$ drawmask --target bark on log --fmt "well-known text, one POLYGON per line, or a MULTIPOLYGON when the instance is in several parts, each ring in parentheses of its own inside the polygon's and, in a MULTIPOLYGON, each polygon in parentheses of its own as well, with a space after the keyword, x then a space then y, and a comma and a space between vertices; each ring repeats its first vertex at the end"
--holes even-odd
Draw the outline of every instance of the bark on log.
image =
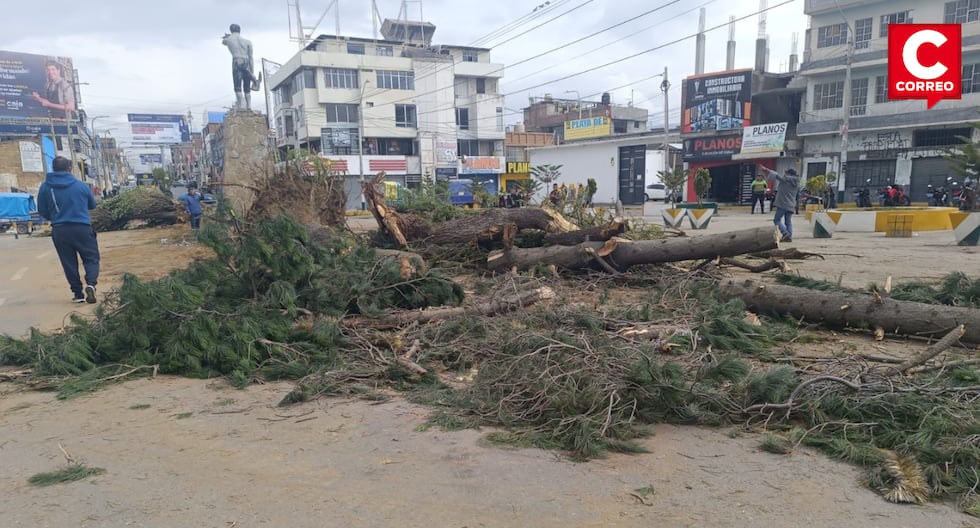
POLYGON ((778 247, 778 231, 773 227, 769 226, 712 235, 655 240, 631 241, 615 238, 607 242, 586 242, 573 246, 556 246, 540 248, 516 248, 493 251, 488 258, 487 265, 490 270, 501 271, 515 266, 520 269, 527 269, 540 265, 553 265, 566 269, 580 269, 603 266, 596 264, 595 254, 601 255, 607 264, 617 271, 622 272, 635 265, 654 264, 691 260, 712 259, 768 250, 778 247))
POLYGON ((484 303, 463 307, 441 308, 432 308, 419 311, 410 311, 394 313, 379 319, 371 319, 363 317, 358 317, 345 320, 344 325, 366 328, 392 328, 399 327, 412 323, 425 323, 461 315, 480 316, 487 316, 509 312, 545 300, 555 298, 556 294, 551 288, 543 287, 484 303))
POLYGON ((960 325, 966 327, 961 341, 980 344, 980 309, 929 304, 875 297, 871 295, 829 291, 820 291, 784 285, 766 284, 751 280, 728 279, 721 282, 720 293, 723 298, 740 298, 751 311, 785 314, 815 322, 821 322, 838 327, 883 328, 890 334, 926 336, 946 334, 960 325))
POLYGON ((527 208, 507 209, 495 208, 482 210, 478 213, 449 221, 434 226, 430 235, 422 241, 427 244, 436 245, 451 245, 466 244, 488 239, 502 237, 504 227, 509 224, 515 224, 518 230, 525 229, 536 229, 551 233, 566 233, 580 230, 580 229, 557 212, 546 208, 529 207, 527 208))
POLYGON ((544 244, 549 245, 570 246, 589 241, 607 241, 626 230, 626 223, 623 218, 614 218, 609 224, 586 229, 560 233, 550 233, 544 237, 544 244))

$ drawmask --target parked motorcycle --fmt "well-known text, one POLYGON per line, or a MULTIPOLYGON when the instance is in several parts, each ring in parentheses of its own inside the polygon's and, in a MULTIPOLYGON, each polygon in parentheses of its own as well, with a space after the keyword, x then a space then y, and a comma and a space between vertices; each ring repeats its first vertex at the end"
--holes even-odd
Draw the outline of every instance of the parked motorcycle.
POLYGON ((935 207, 946 207, 950 206, 950 195, 946 185, 954 181, 951 176, 946 178, 946 183, 935 188, 930 184, 926 193, 928 204, 935 207))
POLYGON ((870 179, 866 181, 864 188, 856 189, 853 192, 855 199, 855 203, 858 208, 868 208, 872 207, 870 196, 870 191, 868 187, 871 181, 870 179))
POLYGON ((964 183, 963 187, 954 201, 959 210, 964 211, 973 211, 978 208, 976 184, 975 182, 968 180, 964 183))
POLYGON ((903 206, 907 206, 911 204, 910 198, 906 195, 902 186, 896 184, 892 184, 887 187, 879 191, 879 203, 883 206, 888 207, 903 206))

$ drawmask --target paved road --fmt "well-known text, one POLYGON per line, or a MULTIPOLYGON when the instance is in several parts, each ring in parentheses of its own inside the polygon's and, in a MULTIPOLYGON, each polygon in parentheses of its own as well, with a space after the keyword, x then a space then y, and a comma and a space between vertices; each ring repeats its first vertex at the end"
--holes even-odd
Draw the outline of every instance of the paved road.
POLYGON ((64 277, 50 237, 35 238, 24 236, 15 239, 14 234, 0 234, 0 312, 0 334, 19 336, 27 333, 33 325, 49 330, 60 327, 60 322, 71 312, 91 313, 95 305, 78 305, 70 302, 72 294, 64 277))

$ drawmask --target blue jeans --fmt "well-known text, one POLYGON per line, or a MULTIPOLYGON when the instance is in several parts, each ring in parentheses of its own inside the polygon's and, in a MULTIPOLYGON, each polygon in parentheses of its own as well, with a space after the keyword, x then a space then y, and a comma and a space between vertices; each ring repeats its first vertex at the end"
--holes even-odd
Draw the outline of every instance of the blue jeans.
POLYGON ((199 229, 200 225, 200 221, 203 213, 190 213, 190 224, 192 229, 199 229))
POLYGON ((783 235, 791 238, 793 233, 791 216, 795 213, 790 210, 785 210, 777 207, 776 209, 773 221, 774 225, 778 228, 783 235), (783 224, 783 218, 785 218, 785 224, 783 224))

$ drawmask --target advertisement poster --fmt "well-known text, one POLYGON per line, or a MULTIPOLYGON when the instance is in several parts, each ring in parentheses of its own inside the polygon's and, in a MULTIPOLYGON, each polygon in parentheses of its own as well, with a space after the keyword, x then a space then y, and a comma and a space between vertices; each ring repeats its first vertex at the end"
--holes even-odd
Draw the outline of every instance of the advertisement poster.
POLYGON ((595 117, 566 121, 564 124, 564 139, 568 141, 610 136, 612 132, 612 120, 607 117, 595 117))
POLYGON ((777 156, 784 149, 785 137, 788 123, 784 122, 751 126, 744 128, 741 147, 740 154, 745 155, 761 155, 768 154, 777 156))
POLYGON ((41 146, 39 144, 29 141, 20 141, 19 146, 20 154, 21 158, 22 172, 27 173, 44 173, 45 171, 41 146))
POLYGON ((0 50, 0 117, 15 118, 34 118, 77 119, 77 102, 76 83, 72 58, 30 54, 0 50))
POLYGON ((133 143, 167 145, 190 142, 190 130, 185 116, 168 114, 128 114, 133 143))
POLYGON ((746 69, 698 75, 686 78, 683 83, 682 96, 682 133, 691 133, 730 130, 740 130, 749 125, 750 121, 752 82, 752 69, 746 69))

